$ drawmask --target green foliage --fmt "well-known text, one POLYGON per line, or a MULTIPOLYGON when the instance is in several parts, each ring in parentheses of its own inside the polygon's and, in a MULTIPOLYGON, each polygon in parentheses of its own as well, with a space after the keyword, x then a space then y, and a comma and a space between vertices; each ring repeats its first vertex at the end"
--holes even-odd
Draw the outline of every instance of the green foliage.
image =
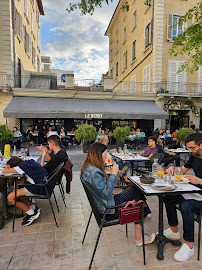
POLYGON ((5 141, 14 139, 14 133, 10 130, 9 130, 5 124, 1 125, 0 126, 0 141, 5 141))
MULTIPOLYGON (((179 55, 186 55, 187 59, 183 65, 178 69, 178 73, 179 73, 185 70, 185 71, 189 71, 191 74, 194 71, 198 70, 200 64, 201 66, 202 64, 202 52, 201 48, 202 44, 202 2, 200 2, 186 13, 183 17, 181 17, 178 23, 178 25, 184 25, 184 24, 193 20, 194 22, 179 35, 173 42, 172 48, 170 50, 170 55, 177 57, 179 55)), ((173 26, 174 29, 177 26, 173 26)))
POLYGON ((81 143, 82 144, 83 144, 87 142, 90 142, 95 141, 97 134, 96 128, 92 126, 87 124, 83 124, 83 125, 78 126, 78 128, 76 132, 75 136, 79 143, 80 141, 81 143))
POLYGON ((189 128, 183 128, 181 129, 176 133, 175 138, 180 141, 184 141, 187 135, 192 134, 190 133, 195 133, 195 131, 193 129, 189 128))
MULTIPOLYGON (((85 15, 88 14, 93 15, 94 12, 96 8, 100 7, 100 8, 102 7, 102 3, 105 2, 109 5, 109 2, 112 2, 112 0, 81 0, 80 2, 76 3, 70 3, 68 8, 66 9, 68 13, 70 13, 78 9, 79 10, 81 11, 81 15, 85 15)), ((124 12, 128 12, 129 8, 129 5, 127 1, 126 1, 121 8, 124 12)), ((151 0, 143 0, 145 5, 151 6, 151 0)))
POLYGON ((120 141, 124 143, 125 142, 127 137, 131 134, 130 129, 127 125, 126 127, 122 128, 123 127, 117 127, 114 131, 112 135, 115 139, 120 141))

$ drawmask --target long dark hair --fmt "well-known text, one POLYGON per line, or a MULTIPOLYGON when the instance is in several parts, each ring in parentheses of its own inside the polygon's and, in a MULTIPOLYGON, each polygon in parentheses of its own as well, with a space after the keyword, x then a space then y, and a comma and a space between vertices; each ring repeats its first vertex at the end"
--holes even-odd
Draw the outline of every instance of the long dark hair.
POLYGON ((94 166, 98 168, 105 173, 105 168, 102 156, 102 154, 107 148, 104 144, 100 143, 92 143, 88 151, 87 155, 82 165, 81 170, 81 175, 82 175, 85 169, 88 165, 90 165, 94 166))

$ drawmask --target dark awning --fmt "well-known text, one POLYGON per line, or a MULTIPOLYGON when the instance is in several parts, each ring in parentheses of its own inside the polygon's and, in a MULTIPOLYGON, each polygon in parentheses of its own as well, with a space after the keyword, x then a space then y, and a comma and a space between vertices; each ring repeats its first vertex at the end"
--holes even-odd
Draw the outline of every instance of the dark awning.
POLYGON ((155 102, 149 101, 139 101, 117 100, 109 100, 87 99, 71 99, 35 97, 14 97, 4 111, 4 117, 11 118, 91 118, 114 119, 164 119, 168 118, 168 114, 154 103, 155 102))

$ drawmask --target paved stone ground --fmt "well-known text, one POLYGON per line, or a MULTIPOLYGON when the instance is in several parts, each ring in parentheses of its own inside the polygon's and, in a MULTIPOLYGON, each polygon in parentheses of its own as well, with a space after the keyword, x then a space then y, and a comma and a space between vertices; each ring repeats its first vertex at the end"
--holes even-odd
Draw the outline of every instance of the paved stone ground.
MULTIPOLYGON (((79 178, 79 171, 81 163, 85 157, 80 147, 70 148, 67 151, 74 164, 74 172, 73 181, 71 187, 71 193, 66 195, 66 200, 67 208, 64 207, 62 200, 57 187, 56 188, 56 196, 59 203, 60 213, 54 208, 59 225, 58 229, 54 222, 48 202, 39 200, 36 204, 41 208, 41 217, 28 227, 21 227, 22 219, 16 219, 16 225, 15 232, 11 233, 11 221, 7 222, 5 226, 0 232, 0 270, 11 269, 54 270, 79 270, 88 269, 90 259, 98 231, 98 227, 93 217, 83 246, 81 242, 90 212, 90 207, 79 178)), ((130 223, 128 239, 125 235, 125 226, 116 226, 104 228, 98 247, 92 269, 105 270, 134 270, 138 269, 169 270, 173 269, 178 270, 189 270, 202 269, 202 260, 198 262, 195 255, 187 263, 178 263, 172 258, 177 248, 167 243, 165 250, 165 258, 162 262, 156 258, 157 248, 155 243, 146 246, 146 266, 143 265, 142 247, 135 247, 134 240, 134 225, 130 223)), ((152 211, 152 220, 145 224, 145 232, 150 233, 158 231, 158 205, 156 197, 150 197, 148 202, 152 211)), ((196 238, 195 247, 197 247, 197 228, 195 234, 196 238)), ((39 154, 32 148, 31 154, 39 154)), ((180 221, 179 227, 182 232, 182 225, 180 221)), ((167 221, 165 216, 165 227, 167 227, 167 221)), ((114 192, 120 192, 117 188, 114 192)))

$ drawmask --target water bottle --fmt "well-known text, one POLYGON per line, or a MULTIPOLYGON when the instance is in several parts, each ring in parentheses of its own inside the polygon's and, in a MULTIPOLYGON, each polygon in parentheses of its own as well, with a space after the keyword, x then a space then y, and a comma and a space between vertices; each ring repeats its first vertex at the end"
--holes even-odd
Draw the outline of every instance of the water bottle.
POLYGON ((154 161, 152 165, 152 175, 154 178, 157 177, 158 161, 158 159, 154 159, 154 161))
POLYGON ((13 156, 16 156, 16 145, 14 145, 13 156))

